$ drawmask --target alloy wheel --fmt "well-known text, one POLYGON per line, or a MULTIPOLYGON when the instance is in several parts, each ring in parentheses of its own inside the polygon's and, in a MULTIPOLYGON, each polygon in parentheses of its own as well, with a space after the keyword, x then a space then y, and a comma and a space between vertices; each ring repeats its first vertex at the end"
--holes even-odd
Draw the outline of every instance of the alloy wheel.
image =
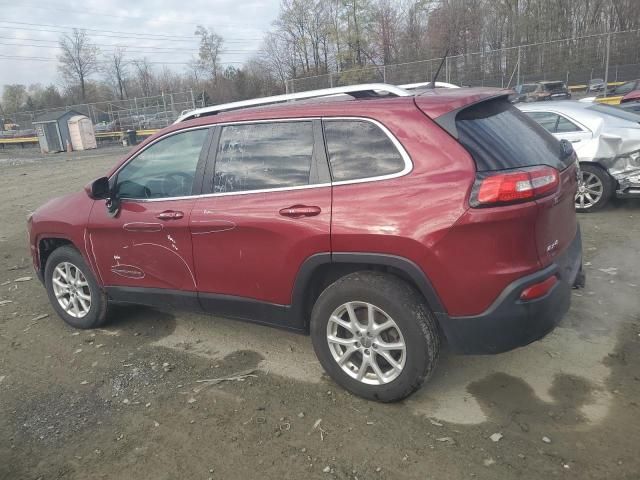
POLYGON ((52 285, 55 296, 59 304, 66 313, 75 318, 82 318, 87 315, 91 307, 91 292, 86 278, 82 271, 75 265, 69 262, 61 262, 55 268, 52 275, 52 285))
POLYGON ((576 207, 587 209, 593 207, 601 198, 603 194, 604 188, 602 181, 595 174, 586 171, 582 171, 575 199, 576 207))
POLYGON ((406 345, 402 334, 396 322, 386 313, 381 309, 370 303, 353 301, 345 303, 337 308, 332 314, 327 325, 327 342, 333 358, 343 371, 351 377, 365 384, 376 385, 386 384, 394 380, 402 373, 406 360, 406 345))

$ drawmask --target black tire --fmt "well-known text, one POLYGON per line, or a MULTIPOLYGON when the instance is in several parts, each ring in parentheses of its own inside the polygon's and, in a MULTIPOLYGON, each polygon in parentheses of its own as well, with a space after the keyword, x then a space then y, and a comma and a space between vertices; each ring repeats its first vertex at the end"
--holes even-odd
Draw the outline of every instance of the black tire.
POLYGON ((606 205, 612 197, 614 189, 614 182, 610 175, 602 168, 595 165, 585 164, 581 164, 580 167, 583 178, 581 181, 582 183, 584 176, 591 175, 595 176, 602 183, 602 194, 594 204, 582 206, 579 199, 580 191, 576 194, 576 199, 575 203, 577 212, 586 213, 596 211, 600 209, 606 205))
MULTIPOLYGON (((392 275, 376 272, 363 271, 350 274, 339 279, 324 290, 315 303, 311 319, 311 335, 315 353, 326 372, 340 385, 347 390, 361 397, 382 402, 392 402, 400 400, 415 392, 429 377, 437 362, 440 348, 440 338, 435 319, 420 294, 404 281, 392 275), (366 302, 384 311, 396 324, 404 340, 406 348, 404 367, 396 378, 388 382, 375 385, 366 384, 347 374, 334 358, 327 337, 327 330, 330 316, 339 308, 348 302, 366 302)), ((376 355, 374 349, 369 351, 376 355)))
POLYGON ((74 248, 70 246, 63 246, 53 251, 50 255, 46 263, 44 276, 46 289, 51 303, 57 314, 67 323, 75 328, 84 329, 89 329, 96 328, 104 324, 107 318, 107 308, 108 302, 106 294, 103 292, 97 283, 92 271, 88 266, 79 252, 74 248), (53 275, 57 266, 64 262, 67 262, 78 268, 87 281, 89 291, 91 300, 88 311, 83 317, 79 318, 70 315, 62 306, 56 297, 53 286, 53 275))

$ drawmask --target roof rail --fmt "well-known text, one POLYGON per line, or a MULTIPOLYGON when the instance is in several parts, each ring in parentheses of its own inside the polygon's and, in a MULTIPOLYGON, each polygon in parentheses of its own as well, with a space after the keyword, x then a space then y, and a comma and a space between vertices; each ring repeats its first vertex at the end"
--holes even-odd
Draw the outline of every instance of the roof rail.
POLYGON ((344 94, 350 95, 356 98, 361 98, 374 96, 378 93, 384 93, 397 97, 412 96, 408 92, 396 86, 382 83, 371 83, 322 89, 253 99, 222 104, 193 110, 180 116, 174 123, 176 123, 206 115, 212 115, 221 112, 234 110, 256 106, 274 104, 297 100, 332 96, 344 94))

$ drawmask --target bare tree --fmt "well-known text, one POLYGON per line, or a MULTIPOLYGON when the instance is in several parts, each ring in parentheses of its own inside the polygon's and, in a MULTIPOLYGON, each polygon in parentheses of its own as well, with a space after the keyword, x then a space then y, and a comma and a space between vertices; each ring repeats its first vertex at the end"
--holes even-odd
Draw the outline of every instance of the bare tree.
POLYGON ((90 42, 85 31, 74 29, 71 35, 66 34, 61 37, 59 41, 59 46, 63 53, 57 57, 60 63, 59 68, 65 79, 69 82, 73 82, 78 84, 80 88, 82 101, 86 101, 86 87, 85 85, 87 77, 94 73, 98 72, 99 68, 98 56, 99 52, 98 48, 90 42))
POLYGON ((132 61, 138 86, 141 90, 142 96, 147 97, 152 95, 155 80, 152 66, 146 58, 136 59, 132 61))
POLYGON ((199 37, 200 44, 199 49, 199 62, 200 68, 210 76, 211 80, 215 82, 220 69, 219 59, 223 42, 223 38, 219 35, 203 26, 198 25, 194 34, 199 37))
POLYGON ((128 63, 125 58, 125 53, 124 49, 118 47, 108 58, 107 74, 111 77, 114 83, 117 88, 120 100, 122 100, 127 97, 127 93, 126 86, 128 63))

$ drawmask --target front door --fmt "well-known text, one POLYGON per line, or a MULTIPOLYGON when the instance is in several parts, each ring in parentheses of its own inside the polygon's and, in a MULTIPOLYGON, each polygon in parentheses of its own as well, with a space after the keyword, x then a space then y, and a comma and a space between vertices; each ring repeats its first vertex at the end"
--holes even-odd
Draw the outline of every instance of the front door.
POLYGON ((330 252, 331 190, 319 120, 290 120, 222 126, 215 151, 215 172, 205 176, 204 184, 213 194, 197 199, 191 218, 194 257, 198 258, 195 267, 201 303, 205 309, 235 316, 244 316, 272 323, 282 323, 274 318, 268 318, 273 306, 291 305, 293 287, 299 268, 306 259, 315 254, 330 252), (233 311, 233 302, 239 309, 233 311))
POLYGON ((97 201, 92 210, 89 223, 88 242, 90 250, 94 256, 102 282, 106 286, 178 290, 195 292, 197 287, 194 271, 189 219, 195 200, 194 194, 199 192, 206 152, 209 129, 202 128, 171 134, 157 141, 136 155, 118 171, 116 178, 112 180, 121 203, 120 210, 116 216, 109 215, 103 201, 97 201))

